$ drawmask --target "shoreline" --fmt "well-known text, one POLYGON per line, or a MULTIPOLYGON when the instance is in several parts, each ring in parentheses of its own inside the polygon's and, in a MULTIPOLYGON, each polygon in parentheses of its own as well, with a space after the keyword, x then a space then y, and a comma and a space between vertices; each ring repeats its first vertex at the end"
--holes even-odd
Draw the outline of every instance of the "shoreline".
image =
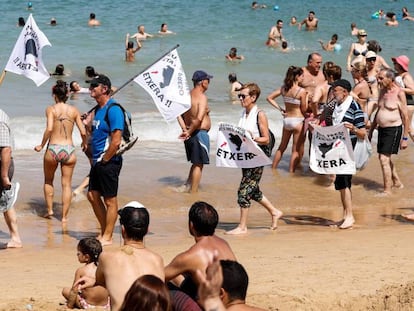
MULTIPOLYGON (((395 157, 395 163, 405 186, 388 197, 375 196, 383 184, 377 157, 373 155, 366 169, 353 178, 353 198, 356 223, 352 230, 341 230, 329 227, 328 223, 342 218, 342 208, 338 192, 327 189, 323 184, 326 180, 304 169, 292 175, 286 172, 290 154, 284 156, 280 169, 273 171, 266 166, 261 185, 264 193, 284 214, 276 231, 268 230, 271 220, 266 211, 254 202, 251 208, 248 224, 248 234, 241 236, 223 235, 225 231, 237 225, 239 218, 239 209, 236 202, 236 192, 242 174, 239 169, 216 168, 213 164, 205 167, 199 194, 177 193, 174 188, 185 181, 189 167, 184 158, 175 161, 173 166, 169 160, 144 160, 139 158, 145 151, 136 146, 133 152, 126 154, 120 180, 119 207, 132 200, 138 200, 148 208, 151 216, 150 231, 145 240, 146 246, 159 253, 167 264, 175 255, 191 246, 194 242, 187 229, 187 214, 189 206, 196 200, 208 201, 217 209, 220 217, 217 234, 228 241, 250 276, 247 303, 270 310, 366 310, 376 306, 377 310, 410 310, 414 305, 410 289, 414 287, 414 250, 411 246, 414 229, 414 222, 408 222, 398 215, 414 210, 414 201, 410 198, 414 185, 410 184, 410 170, 404 168, 412 164, 411 157, 414 151, 408 150, 395 157)), ((76 244, 81 237, 97 235, 98 226, 91 207, 85 198, 73 201, 66 229, 56 217, 49 220, 36 216, 45 213, 42 188, 43 174, 41 167, 43 154, 19 154, 15 155, 16 172, 15 179, 23 185, 16 205, 19 229, 23 242, 23 248, 1 250, 1 266, 5 279, 14 282, 3 282, 0 288, 8 299, 0 301, 0 310, 24 310, 26 305, 31 304, 34 310, 61 310, 61 288, 71 284, 75 270, 79 265, 76 259, 76 244)), ((84 178, 88 166, 86 158, 78 151, 78 161, 73 180, 73 188, 84 178)), ((60 172, 55 176, 55 217, 61 216, 60 191, 60 172)), ((3 220, 0 224, 0 242, 6 242, 8 238, 6 225, 3 220)), ((118 223, 115 230, 113 247, 119 247, 121 241, 118 223)))

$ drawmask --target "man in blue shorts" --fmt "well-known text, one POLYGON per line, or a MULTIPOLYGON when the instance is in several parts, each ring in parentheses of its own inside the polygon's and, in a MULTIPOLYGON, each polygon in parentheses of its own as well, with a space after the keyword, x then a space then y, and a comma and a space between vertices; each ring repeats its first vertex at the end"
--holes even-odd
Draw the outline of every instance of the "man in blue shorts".
POLYGON ((208 88, 210 79, 214 77, 203 71, 199 70, 194 72, 192 79, 194 86, 190 93, 191 97, 191 108, 182 115, 178 117, 178 121, 183 131, 179 137, 179 138, 184 140, 187 157, 187 160, 192 163, 187 181, 183 186, 178 189, 181 191, 186 191, 194 193, 198 191, 199 184, 201 179, 203 166, 205 164, 209 164, 209 148, 210 148, 208 132, 211 127, 211 122, 209 114, 210 110, 208 104, 208 99, 205 93, 208 88))
POLYGON ((88 198, 101 227, 101 231, 98 238, 103 246, 112 244, 112 237, 115 224, 117 217, 118 205, 117 196, 120 170, 122 166, 122 156, 116 154, 122 139, 122 133, 124 129, 124 113, 118 105, 111 105, 114 101, 111 97, 111 82, 109 78, 104 75, 98 75, 91 80, 89 89, 91 97, 95 99, 98 105, 95 111, 95 115, 92 125, 92 135, 91 139, 92 155, 92 164, 89 183, 88 198))

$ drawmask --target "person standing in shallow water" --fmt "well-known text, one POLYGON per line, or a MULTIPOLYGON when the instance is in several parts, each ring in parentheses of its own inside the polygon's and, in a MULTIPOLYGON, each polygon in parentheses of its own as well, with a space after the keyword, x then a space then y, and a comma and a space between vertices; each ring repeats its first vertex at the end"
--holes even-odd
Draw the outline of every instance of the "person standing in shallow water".
POLYGON ((44 168, 44 197, 46 202, 47 212, 43 217, 50 218, 54 215, 53 206, 54 188, 53 184, 56 170, 60 163, 61 171, 62 195, 62 203, 63 207, 62 216, 62 222, 66 222, 68 216, 72 195, 72 177, 75 165, 77 161, 72 137, 75 124, 78 128, 82 139, 82 150, 86 150, 87 144, 86 133, 85 128, 82 122, 80 113, 76 107, 66 104, 69 95, 69 91, 66 81, 58 80, 52 89, 52 93, 55 103, 54 105, 47 107, 46 112, 47 121, 41 144, 36 146, 33 150, 40 152, 46 144, 48 149, 45 151, 43 164, 44 168))
MULTIPOLYGON (((271 215, 272 221, 270 228, 272 230, 277 229, 277 222, 283 213, 274 207, 272 203, 264 196, 259 187, 259 183, 263 173, 264 166, 242 169, 242 177, 238 191, 238 203, 240 207, 240 223, 236 228, 226 232, 226 234, 235 235, 243 234, 247 233, 247 220, 252 199, 262 205, 271 215)), ((238 126, 247 130, 250 134, 255 142, 260 145, 265 145, 269 143, 270 138, 267 118, 264 112, 258 109, 256 102, 260 95, 261 91, 257 84, 253 83, 247 83, 242 86, 239 96, 240 102, 244 110, 238 126)))
POLYGON ((212 76, 203 71, 199 70, 194 73, 192 78, 194 86, 190 93, 191 97, 191 108, 183 114, 177 118, 182 131, 179 138, 183 140, 185 145, 187 160, 192 163, 186 183, 176 190, 180 192, 198 192, 198 190, 202 175, 202 171, 205 164, 209 164, 209 154, 210 144, 208 132, 211 127, 211 120, 209 115, 210 111, 208 103, 208 99, 205 93, 208 89, 212 76))

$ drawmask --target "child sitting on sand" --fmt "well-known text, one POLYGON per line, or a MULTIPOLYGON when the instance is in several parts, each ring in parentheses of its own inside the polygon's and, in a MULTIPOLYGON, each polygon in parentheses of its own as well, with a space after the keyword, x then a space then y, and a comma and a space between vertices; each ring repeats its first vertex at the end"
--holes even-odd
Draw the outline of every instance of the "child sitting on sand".
MULTIPOLYGON (((109 296, 107 290, 101 286, 96 286, 84 289, 80 291, 72 286, 71 288, 67 287, 63 288, 62 294, 67 300, 67 307, 72 309, 73 308, 88 309, 99 308, 103 310, 110 310, 109 296)), ((102 251, 101 243, 95 238, 84 238, 79 241, 77 248, 77 256, 80 263, 84 263, 86 264, 76 270, 73 285, 80 278, 84 276, 95 278, 99 255, 102 251)))

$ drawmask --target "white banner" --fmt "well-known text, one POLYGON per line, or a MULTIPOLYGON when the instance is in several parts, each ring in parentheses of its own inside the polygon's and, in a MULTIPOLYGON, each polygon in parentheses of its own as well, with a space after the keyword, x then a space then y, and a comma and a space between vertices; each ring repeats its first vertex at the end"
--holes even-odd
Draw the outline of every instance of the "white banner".
POLYGON ((177 117, 186 111, 191 108, 191 99, 186 77, 179 57, 176 49, 173 50, 138 76, 133 80, 147 91, 154 101, 158 109, 166 121, 169 122, 176 120, 177 117))
POLYGON ((252 139, 245 129, 226 123, 220 123, 217 137, 216 166, 221 167, 244 168, 251 168, 263 166, 271 164, 271 161, 257 144, 252 139))
POLYGON ((310 168, 315 172, 321 174, 355 174, 356 172, 353 149, 347 128, 342 124, 324 127, 315 126, 313 130, 310 157, 310 168))
POLYGON ((42 48, 47 45, 51 46, 50 42, 44 34, 38 27, 31 14, 30 13, 28 20, 23 28, 11 54, 7 64, 5 70, 19 75, 23 75, 34 81, 37 86, 39 86, 49 79, 50 75, 43 64, 42 55, 42 48))

